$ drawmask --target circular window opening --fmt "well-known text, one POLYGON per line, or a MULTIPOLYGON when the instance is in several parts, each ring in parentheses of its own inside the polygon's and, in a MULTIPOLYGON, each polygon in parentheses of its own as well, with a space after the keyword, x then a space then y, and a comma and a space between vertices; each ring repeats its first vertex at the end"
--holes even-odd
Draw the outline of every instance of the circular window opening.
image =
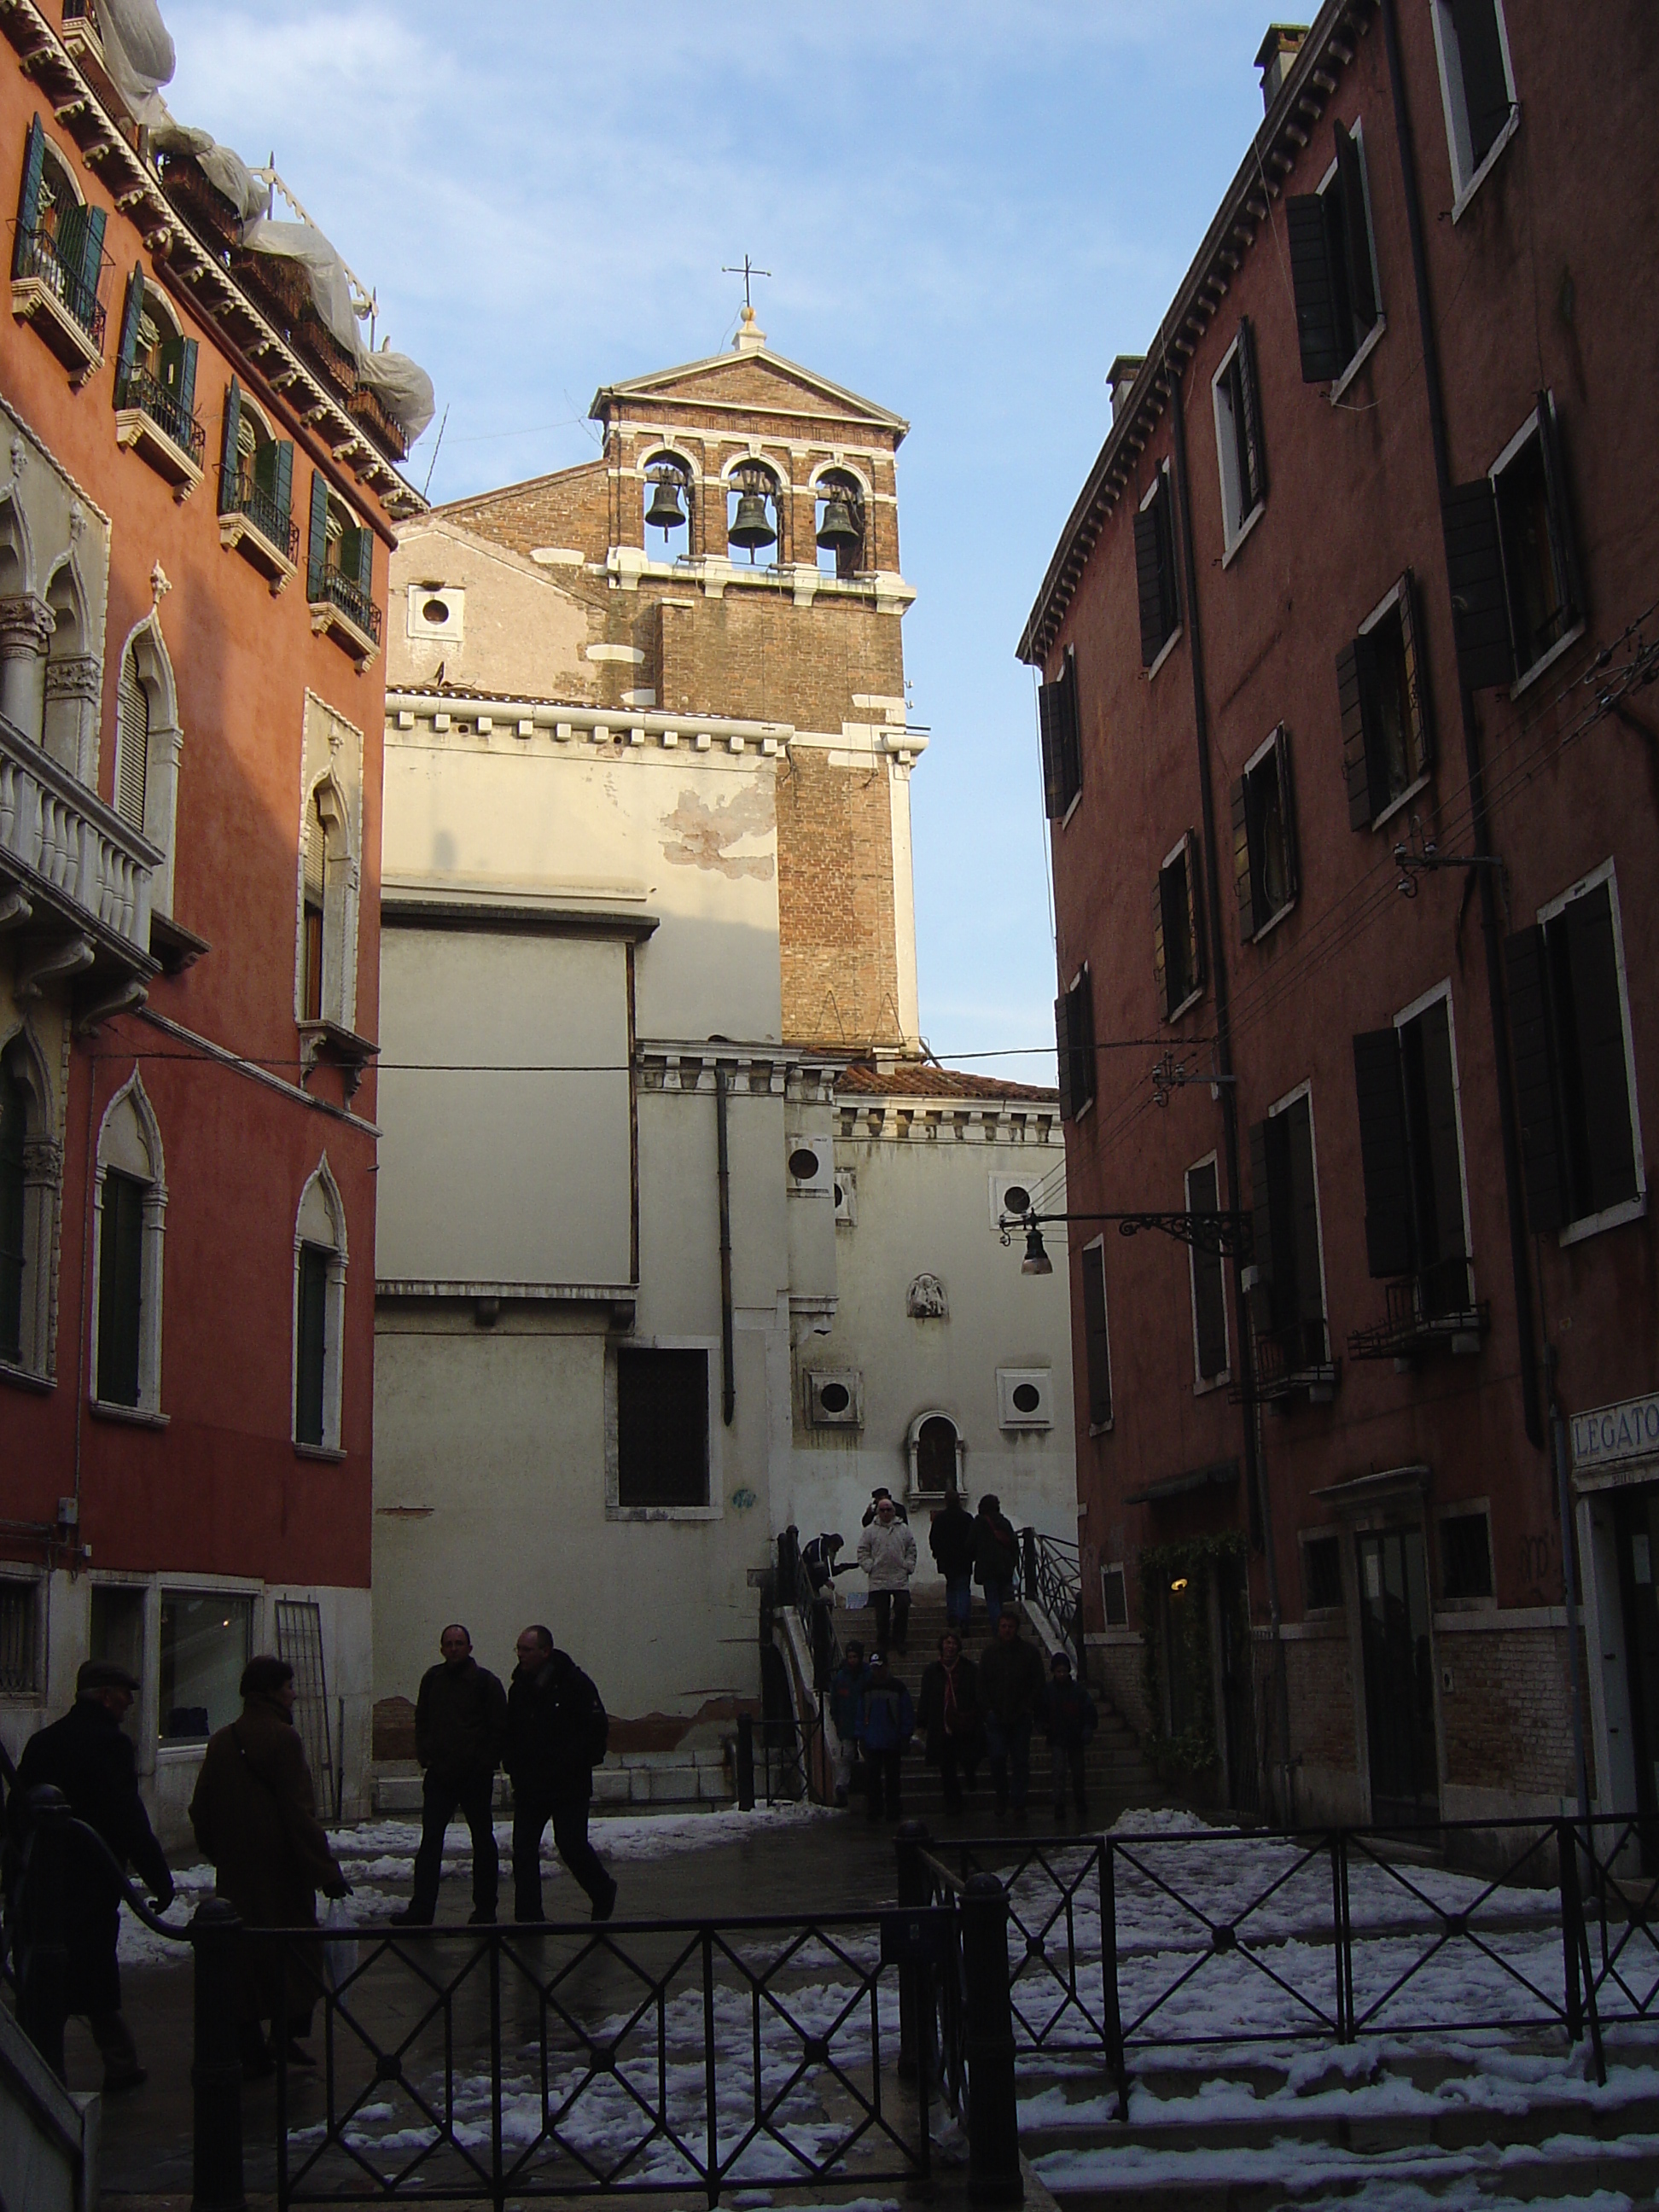
POLYGON ((1024 1214, 1032 1209, 1032 1202, 1030 1192, 1024 1186, 1015 1184, 1006 1187, 1003 1195, 1003 1212, 1024 1214))
POLYGON ((1041 1404, 1041 1394, 1037 1387, 1029 1382, 1024 1382, 1016 1386, 1012 1394, 1012 1401, 1016 1410, 1023 1414, 1031 1414, 1039 1410, 1041 1404))
POLYGON ((433 597, 426 601, 422 610, 422 620, 434 626, 441 626, 447 623, 450 617, 450 611, 447 602, 433 597))
POLYGON ((843 1186, 840 1182, 836 1182, 834 1187, 835 1204, 838 1209, 845 1204, 845 1196, 843 1186))
POLYGON ((831 1382, 822 1385, 819 1393, 819 1402, 824 1411, 832 1414, 838 1414, 847 1411, 851 1402, 850 1393, 845 1385, 838 1382, 831 1382))
POLYGON ((817 1153, 807 1147, 799 1147, 790 1153, 788 1163, 789 1171, 798 1180, 806 1180, 816 1176, 820 1167, 817 1153))

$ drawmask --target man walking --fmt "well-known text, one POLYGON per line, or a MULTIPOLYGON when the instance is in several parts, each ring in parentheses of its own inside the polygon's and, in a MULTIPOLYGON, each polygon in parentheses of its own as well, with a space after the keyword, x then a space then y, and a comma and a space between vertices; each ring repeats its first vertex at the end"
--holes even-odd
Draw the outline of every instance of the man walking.
POLYGON ((874 1521, 862 1532, 857 1562, 866 1575, 876 1615, 876 1640, 884 1649, 903 1654, 907 1648, 910 1600, 908 1584, 917 1562, 915 1538, 907 1523, 900 1521, 891 1496, 882 1496, 877 1503, 874 1521))
POLYGON ((459 1808, 465 1820, 471 1838, 473 1911, 468 1924, 491 1924, 496 1918, 499 1863, 492 1818, 494 1778, 507 1739, 507 1696, 498 1678, 477 1664, 467 1628, 451 1623, 440 1635, 441 1662, 424 1674, 418 1690, 416 1716, 416 1754, 423 1771, 422 1840, 414 1867, 412 1895, 407 1908, 392 1917, 397 1924, 423 1925, 433 1923, 442 1873, 442 1856, 447 1829, 459 1808))
POLYGON ((1046 1731, 1051 1749, 1054 1820, 1057 1827, 1064 1819, 1068 1775, 1079 1823, 1086 1820, 1085 1759, 1087 1745, 1097 1731, 1098 1716, 1087 1686, 1073 1677, 1069 1656, 1062 1650, 1051 1656, 1047 1698, 1046 1731))
POLYGON ((963 1656, 960 1636, 948 1628, 939 1642, 939 1657, 924 1671, 920 1687, 918 1717, 924 1731, 927 1762, 939 1768, 946 1810, 954 1814, 963 1811, 963 1784, 975 1788, 982 1734, 977 1673, 973 1662, 963 1656))
POLYGON ((933 1516, 928 1539, 930 1551, 945 1584, 947 1623, 959 1636, 967 1631, 971 1610, 971 1578, 975 1559, 976 1539, 975 1521, 953 1490, 942 1510, 933 1516))
POLYGON ((550 1819, 558 1854, 590 1899, 593 1921, 611 1918, 618 1891, 588 1840, 587 1826, 592 1770, 605 1756, 609 1722, 596 1687, 569 1656, 556 1649, 550 1629, 539 1624, 525 1629, 516 1641, 517 1663, 507 1693, 506 1763, 514 1790, 513 1867, 515 1920, 537 1923, 544 1919, 539 1856, 541 1838, 550 1819))
POLYGON ((863 1696, 862 1737, 866 1768, 867 1814, 872 1825, 880 1818, 884 1802, 887 1820, 896 1822, 900 1816, 902 1760, 914 1734, 914 1711, 908 1687, 891 1674, 883 1652, 871 1656, 869 1680, 863 1696))
POLYGON ((1016 1818, 1024 1818, 1029 1791, 1030 1745, 1035 1723, 1046 1718, 1048 1686, 1042 1662, 1033 1646, 1021 1639, 1018 1613, 1009 1607, 1000 1614, 994 1640, 980 1663, 980 1692, 986 1720, 986 1734, 996 1811, 1001 1814, 1012 1807, 1016 1818))
POLYGON ((1018 1570, 1018 1542, 1011 1523, 1000 1511, 998 1496, 989 1492, 980 1499, 974 1525, 975 1541, 974 1573, 983 1591, 988 1630, 994 1638, 1001 1613, 1009 1601, 1018 1570))
MULTIPOLYGON (((140 1685, 129 1673, 110 1662, 89 1659, 78 1668, 76 1702, 63 1718, 36 1734, 22 1751, 11 1802, 14 1824, 27 1825, 28 1792, 48 1784, 63 1792, 75 1817, 98 1832, 122 1869, 131 1863, 163 1911, 173 1896, 173 1882, 138 1793, 135 1750, 121 1726, 140 1685)), ((86 2016, 103 2062, 105 2094, 137 2087, 148 2079, 122 2011, 118 1958, 120 1893, 105 1863, 85 1839, 71 1832, 63 1838, 68 2012, 86 2016)))
POLYGON ((835 1802, 839 1808, 847 1806, 862 1727, 864 1694, 870 1678, 861 1641, 850 1638, 844 1649, 843 1656, 832 1678, 829 1693, 830 1716, 838 1738, 835 1757, 835 1802))

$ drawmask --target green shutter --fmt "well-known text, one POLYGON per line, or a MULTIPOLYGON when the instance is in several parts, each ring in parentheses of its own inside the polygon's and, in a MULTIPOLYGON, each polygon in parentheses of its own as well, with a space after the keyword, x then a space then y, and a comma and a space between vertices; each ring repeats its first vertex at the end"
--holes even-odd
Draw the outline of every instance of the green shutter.
POLYGON ((1074 1120, 1079 1103, 1074 1088, 1074 1057, 1073 1032, 1073 1005, 1070 993, 1062 993, 1054 1002, 1060 1118, 1064 1123, 1074 1120))
POLYGON ((1275 1272, 1274 1226, 1269 1147, 1269 1123, 1265 1121, 1250 1127, 1252 1235, 1251 1255, 1257 1281, 1251 1296, 1251 1313, 1257 1332, 1265 1333, 1273 1327, 1273 1291, 1275 1272))
POLYGON ((355 576, 366 601, 372 601, 374 593, 374 533, 367 524, 360 522, 356 526, 355 545, 353 549, 355 576))
POLYGON ((267 450, 272 453, 270 492, 281 524, 286 527, 290 520, 292 502, 292 481, 295 449, 291 441, 276 441, 267 450))
POLYGON ((1302 1325, 1304 1357, 1318 1363, 1324 1358, 1324 1303, 1322 1278, 1317 1199, 1310 1101, 1304 1095, 1277 1118, 1285 1124, 1291 1235, 1295 1255, 1296 1321, 1302 1325))
POLYGON ((239 511, 240 497, 238 483, 240 401, 240 386, 234 375, 226 390, 222 424, 220 492, 218 511, 222 514, 239 511))
POLYGON ((32 116, 27 137, 20 189, 16 230, 14 241, 13 276, 18 279, 35 272, 33 254, 33 235, 38 225, 44 166, 45 134, 39 113, 32 116))
POLYGON ((97 1397, 107 1404, 137 1407, 140 1397, 140 1365, 143 1184, 112 1170, 105 1176, 100 1244, 99 1326, 97 1397))
POLYGON ((1202 924, 1202 896, 1199 877, 1200 852, 1197 838, 1189 831, 1185 841, 1185 864, 1187 901, 1186 923, 1188 958, 1188 991, 1198 991, 1204 983, 1206 973, 1205 950, 1202 924))
POLYGON ((198 341, 186 337, 180 342, 179 362, 176 388, 179 406, 187 426, 194 412, 194 397, 198 356, 198 341))
POLYGON ((327 483, 319 471, 313 471, 311 489, 307 559, 307 597, 312 603, 320 600, 324 594, 327 547, 327 483))
POLYGON ((1149 668, 1157 659, 1169 633, 1164 622, 1164 587, 1161 571, 1162 540, 1159 521, 1164 491, 1160 478, 1157 493, 1150 504, 1135 514, 1134 540, 1142 665, 1149 668))
POLYGON ((102 270, 103 252, 106 224, 106 210, 89 206, 84 212, 79 273, 86 287, 85 312, 89 316, 97 297, 102 270))
POLYGON ((125 384, 132 374, 135 362, 138 333, 145 294, 145 281, 141 266, 135 265, 130 275, 125 290, 113 390, 116 406, 125 404, 125 384))
POLYGON ((27 1268, 27 1192, 26 1158, 29 1094, 10 1068, 0 1061, 0 1358, 15 1364, 21 1358, 23 1291, 27 1268))

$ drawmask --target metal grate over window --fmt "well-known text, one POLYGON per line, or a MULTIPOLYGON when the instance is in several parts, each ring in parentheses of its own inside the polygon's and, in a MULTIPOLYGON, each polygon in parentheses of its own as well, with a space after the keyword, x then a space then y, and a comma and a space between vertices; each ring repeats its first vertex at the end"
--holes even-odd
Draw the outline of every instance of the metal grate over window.
POLYGON ((38 1586, 32 1582, 0 1581, 0 1695, 16 1696, 34 1694, 40 1690, 37 1638, 38 1586))
POLYGON ((296 1694, 294 1721, 305 1748, 319 1814, 327 1820, 339 1820, 340 1778, 334 1755, 335 1741, 329 1710, 319 1607, 315 1601, 276 1600, 274 1607, 277 1653, 294 1668, 296 1694))

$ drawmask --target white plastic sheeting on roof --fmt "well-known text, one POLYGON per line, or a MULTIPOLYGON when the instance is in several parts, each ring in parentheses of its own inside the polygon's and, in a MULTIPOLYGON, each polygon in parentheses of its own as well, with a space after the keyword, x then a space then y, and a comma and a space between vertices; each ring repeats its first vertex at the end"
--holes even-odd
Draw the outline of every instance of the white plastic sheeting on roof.
POLYGON ((210 183, 231 204, 239 217, 245 220, 259 214, 266 205, 267 186, 257 179, 233 150, 216 143, 208 132, 177 123, 171 117, 153 132, 153 142, 158 151, 185 153, 194 157, 210 183))
POLYGON ((155 0, 98 0, 97 18, 106 65, 111 80, 137 122, 151 129, 167 121, 167 112, 159 95, 159 87, 172 81, 176 60, 174 46, 155 0))
POLYGON ((398 423, 412 443, 428 426, 435 410, 435 398, 432 378, 409 356, 387 349, 367 354, 359 365, 359 380, 374 391, 388 414, 398 423))
POLYGON ((317 313, 337 343, 356 362, 362 358, 363 351, 344 263, 324 234, 311 224, 258 217, 245 223, 241 242, 251 250, 296 260, 306 267, 317 313))

